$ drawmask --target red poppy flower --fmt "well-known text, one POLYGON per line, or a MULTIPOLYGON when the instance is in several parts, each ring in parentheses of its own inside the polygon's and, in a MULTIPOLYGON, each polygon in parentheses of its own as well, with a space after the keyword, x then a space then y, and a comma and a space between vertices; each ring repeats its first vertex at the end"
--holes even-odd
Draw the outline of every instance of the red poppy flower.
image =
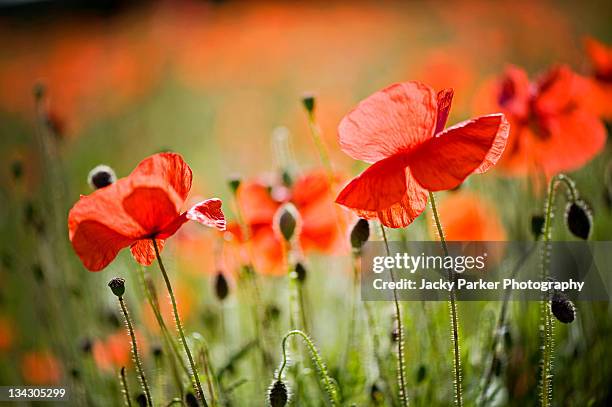
MULTIPOLYGON (((121 367, 131 365, 132 361, 132 355, 130 338, 124 330, 113 333, 104 339, 98 339, 93 342, 92 353, 95 363, 101 369, 110 372, 114 372, 121 367)), ((148 344, 141 335, 139 331, 135 331, 135 335, 139 351, 142 355, 147 352, 148 344)))
POLYGON ((407 82, 392 85, 368 97, 344 117, 339 126, 339 140, 342 150, 353 158, 373 164, 344 188, 337 197, 336 202, 353 210, 362 218, 377 219, 388 227, 405 227, 424 211, 427 201, 427 191, 436 191, 456 188, 469 174, 485 172, 497 162, 505 147, 508 130, 508 124, 503 114, 493 114, 466 121, 444 130, 449 113, 453 95, 453 89, 446 89, 436 93, 432 88, 419 82, 407 82))
POLYGON ((10 349, 13 342, 14 332, 13 325, 9 319, 4 317, 0 315, 0 352, 8 351, 10 349))
POLYGON ((60 382, 62 374, 61 364, 54 355, 47 351, 31 351, 23 355, 21 362, 21 369, 24 381, 28 384, 37 385, 43 385, 56 384, 60 382))
POLYGON ((511 124, 511 130, 508 145, 500 163, 500 168, 510 175, 524 175, 541 171, 548 177, 562 171, 570 171, 580 168, 604 148, 606 135, 604 126, 595 114, 585 106, 586 82, 567 67, 563 66, 555 67, 534 83, 530 82, 525 71, 515 66, 509 66, 500 80, 485 86, 479 99, 487 110, 494 106, 503 110, 511 124))
MULTIPOLYGON (((347 248, 346 237, 338 217, 343 215, 336 212, 333 202, 332 191, 327 173, 322 170, 316 170, 299 177, 290 188, 280 185, 270 187, 259 181, 243 181, 237 192, 237 202, 242 213, 243 219, 248 228, 248 240, 236 224, 229 225, 227 240, 230 246, 239 249, 241 261, 252 261, 258 272, 276 275, 285 273, 284 264, 284 253, 282 239, 274 228, 274 220, 278 210, 285 203, 293 203, 300 217, 298 236, 299 246, 304 252, 315 251, 331 254, 338 253, 347 248), (250 257, 249 252, 255 254, 250 257)), ((223 250, 227 253, 236 253, 236 250, 223 250)), ((227 265, 236 261, 226 261, 227 265)))
POLYGON ((188 220, 194 220, 204 225, 225 230, 225 220, 219 199, 209 199, 196 204, 184 213, 179 212, 190 190, 192 181, 192 171, 179 154, 167 153, 160 153, 143 160, 129 176, 118 181, 87 196, 82 196, 70 211, 68 221, 69 237, 75 251, 87 269, 91 271, 99 271, 108 265, 116 256, 121 249, 129 246, 134 257, 141 264, 148 265, 152 263, 155 257, 152 239, 156 239, 159 247, 163 247, 164 239, 170 237, 188 220))
POLYGON ((593 71, 591 76, 587 78, 588 94, 585 98, 585 101, 591 110, 602 117, 608 119, 612 119, 612 47, 606 45, 592 38, 586 38, 585 43, 586 53, 591 63, 593 71))

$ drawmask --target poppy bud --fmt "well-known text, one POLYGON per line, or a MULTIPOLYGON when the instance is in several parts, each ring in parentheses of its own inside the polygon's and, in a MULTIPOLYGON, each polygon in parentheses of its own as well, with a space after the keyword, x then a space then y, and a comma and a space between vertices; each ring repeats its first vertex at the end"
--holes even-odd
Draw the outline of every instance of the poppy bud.
POLYGON ((295 278, 301 283, 303 283, 306 279, 307 275, 307 271, 303 264, 298 262, 295 267, 295 278))
POLYGON ((286 241, 290 241, 294 235, 297 226, 296 213, 295 209, 292 204, 287 204, 282 207, 278 210, 276 217, 276 224, 281 234, 286 241))
POLYGON ((236 194, 239 187, 242 181, 240 177, 238 176, 232 176, 228 181, 228 185, 230 189, 233 194, 236 194))
POLYGON ((289 171, 285 169, 285 170, 282 171, 281 176, 283 185, 289 188, 292 186, 293 182, 293 180, 289 171))
POLYGON ((14 180, 18 180, 22 177, 23 173, 23 165, 22 161, 18 160, 16 160, 12 162, 11 167, 11 172, 14 180))
POLYGON ((45 276, 42 267, 37 263, 36 263, 32 265, 32 271, 37 282, 41 283, 45 281, 45 276))
POLYGON ((147 405, 147 399, 145 394, 144 393, 141 393, 136 397, 136 401, 139 407, 146 407, 147 405))
POLYGON ((370 388, 370 397, 371 401, 377 404, 381 403, 384 397, 384 396, 379 386, 375 383, 373 383, 370 388))
POLYGON ((103 188, 110 185, 116 181, 116 176, 114 171, 111 167, 104 165, 98 165, 89 172, 88 177, 88 183, 93 190, 103 188))
POLYGON ((91 352, 92 348, 92 343, 91 339, 87 338, 83 338, 81 341, 80 346, 81 351, 86 354, 88 354, 91 352))
POLYGON ((536 215, 532 215, 531 220, 531 231, 535 239, 538 239, 542 234, 543 228, 545 221, 544 216, 538 214, 536 215))
POLYGON ((266 308, 265 313, 266 319, 271 320, 277 320, 280 316, 281 311, 278 306, 277 306, 273 304, 269 304, 266 308))
POLYGON ((427 373, 427 369, 425 365, 421 364, 418 369, 417 372, 416 377, 417 383, 421 383, 426 377, 427 373))
POLYGON ((215 282, 215 293, 217 297, 220 301, 222 301, 228 296, 229 292, 229 286, 227 281, 222 272, 218 272, 215 282))
POLYGON ((592 221, 592 217, 590 212, 586 205, 583 201, 574 201, 576 202, 569 203, 566 212, 565 220, 568 228, 573 235, 579 238, 586 240, 588 239, 591 229, 592 221))
POLYGON ((287 404, 288 400, 288 391, 286 385, 280 380, 276 380, 270 388, 268 394, 268 399, 271 407, 283 407, 287 404))
POLYGON ((199 403, 196 397, 192 392, 188 392, 185 396, 185 404, 189 407, 198 407, 199 405, 199 403))
POLYGON ((560 322, 565 323, 571 323, 575 318, 575 307, 571 300, 561 293, 555 292, 550 302, 551 310, 553 314, 560 322))
POLYGON ((121 298, 125 292, 125 280, 122 278, 116 277, 109 281, 108 285, 111 289, 111 290, 117 297, 121 298))
POLYGON ((43 98, 46 92, 46 87, 43 83, 39 82, 34 85, 33 89, 33 93, 36 100, 39 100, 43 98))
POLYGON ((152 353, 155 358, 160 358, 163 354, 163 350, 161 346, 159 345, 155 345, 152 349, 152 353))
POLYGON ((312 114, 314 110, 315 106, 315 95, 311 93, 307 93, 303 95, 302 100, 303 105, 309 114, 312 114))
POLYGON ((350 235, 350 240, 352 248, 358 251, 360 251, 362 247, 368 240, 370 235, 369 222, 364 219, 359 219, 354 225, 350 235))
POLYGON ((393 329, 390 334, 390 338, 392 342, 396 342, 399 341, 399 330, 397 327, 393 329))

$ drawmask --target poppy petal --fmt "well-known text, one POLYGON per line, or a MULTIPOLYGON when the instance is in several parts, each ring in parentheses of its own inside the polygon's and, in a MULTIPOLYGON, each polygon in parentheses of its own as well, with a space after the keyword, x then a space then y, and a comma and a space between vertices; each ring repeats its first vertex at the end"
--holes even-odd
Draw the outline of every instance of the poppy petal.
MULTIPOLYGON (((137 241, 130 246, 130 250, 135 260, 139 263, 146 266, 151 265, 156 258, 155 249, 150 239, 142 239, 137 241)), ((160 253, 163 249, 165 241, 162 239, 156 239, 157 246, 160 253)))
POLYGON ((129 176, 143 176, 147 177, 151 176, 161 178, 165 181, 165 184, 170 185, 178 195, 182 201, 185 201, 191 188, 192 182, 192 172, 190 168, 180 155, 175 153, 159 153, 142 160, 129 176))
POLYGON ((153 235, 162 230, 165 226, 169 224, 178 216, 181 203, 173 189, 160 185, 156 185, 160 180, 153 180, 157 182, 150 183, 151 179, 143 179, 141 178, 134 181, 132 191, 123 199, 122 204, 124 211, 130 216, 145 230, 147 235, 153 235), (147 184, 140 183, 147 180, 147 184))
POLYGON ((406 167, 406 158, 402 156, 395 156, 376 163, 371 166, 359 176, 351 181, 340 193, 336 200, 336 202, 351 209, 356 212, 358 216, 368 219, 379 219, 384 225, 395 228, 408 226, 424 210, 427 200, 427 191, 416 182, 406 167))
POLYGON ((338 128, 339 142, 343 151, 354 159, 372 163, 388 158, 397 153, 409 151, 433 136, 437 112, 437 96, 435 91, 426 85, 418 82, 396 83, 375 93, 364 100, 343 118, 338 128))
POLYGON ((437 134, 444 130, 450 113, 450 110, 454 93, 454 89, 448 88, 450 89, 444 89, 438 92, 437 97, 437 113, 436 126, 433 134, 437 134))
POLYGON ((113 230, 107 226, 95 220, 85 220, 78 223, 72 232, 71 244, 85 267, 90 271, 99 271, 103 269, 114 260, 120 250, 130 245, 134 240, 113 230))
POLYGON ((484 172, 496 163, 504 151, 509 131, 509 126, 503 114, 493 114, 460 123, 446 130, 438 136, 424 143, 410 158, 410 168, 415 178, 422 187, 430 191, 440 191, 454 188, 461 184, 466 177, 475 172, 480 173, 484 172))
POLYGON ((226 221, 221 208, 222 206, 222 201, 216 198, 212 198, 198 203, 188 210, 186 214, 187 219, 195 221, 203 225, 216 228, 222 231, 226 230, 226 221))
POLYGON ((257 182, 252 182, 246 181, 241 183, 237 191, 236 200, 245 223, 249 225, 271 223, 279 203, 272 199, 268 188, 264 185, 257 182))

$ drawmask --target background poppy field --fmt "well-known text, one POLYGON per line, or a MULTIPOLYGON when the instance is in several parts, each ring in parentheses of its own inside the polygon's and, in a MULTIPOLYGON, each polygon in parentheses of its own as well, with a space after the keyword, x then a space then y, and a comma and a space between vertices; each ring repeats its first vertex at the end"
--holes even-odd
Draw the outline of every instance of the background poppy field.
MULTIPOLYGON (((570 175, 592 215, 591 240, 612 240, 612 152, 607 139, 612 118, 612 4, 604 1, 434 2, 289 2, 173 1, 130 4, 100 1, 86 5, 58 2, 0 4, 0 385, 62 385, 71 389, 70 405, 104 406, 125 404, 119 371, 124 368, 132 406, 139 404, 140 387, 121 311, 107 284, 114 277, 125 278, 127 304, 155 405, 181 404, 192 390, 188 377, 179 370, 144 291, 156 293, 162 317, 174 335, 172 309, 156 264, 141 268, 126 249, 101 272, 86 271, 70 244, 67 225, 68 212, 81 195, 91 194, 88 172, 101 163, 112 167, 119 178, 127 176, 145 157, 164 151, 178 152, 193 171, 193 184, 183 209, 209 197, 220 197, 228 224, 226 233, 188 223, 167 240, 162 255, 173 284, 180 314, 203 379, 213 378, 205 391, 220 406, 266 406, 268 389, 282 360, 282 337, 289 329, 290 257, 278 236, 279 208, 289 201, 299 214, 299 269, 300 298, 307 313, 304 323, 340 393, 341 406, 398 406, 392 303, 371 303, 369 313, 356 298, 349 233, 357 218, 333 202, 341 187, 367 167, 341 151, 337 138, 339 123, 361 100, 392 83, 418 79, 436 90, 455 89, 449 125, 486 113, 504 112, 512 125, 509 144, 499 165, 485 174, 468 178, 459 188, 437 194, 440 217, 449 240, 534 241, 533 227, 544 212, 547 179, 560 172, 570 175), (567 99, 575 116, 556 106, 567 99)), ((539 303, 510 303, 502 330, 495 330, 501 302, 459 302, 464 405, 534 405, 538 403, 539 303)), ((556 325, 553 404, 570 406, 609 405, 612 400, 611 310, 608 302, 578 302, 575 322, 556 325)), ((446 303, 404 302, 402 306, 408 397, 412 405, 449 405, 453 404, 452 359, 446 303)), ((315 364, 298 338, 288 340, 292 362, 285 379, 292 405, 316 406, 328 404, 315 364)), ((390 240, 437 240, 430 208, 404 229, 388 229, 390 240)), ((553 240, 576 240, 564 225, 565 195, 559 192, 553 218, 553 240)), ((371 221, 370 240, 381 240, 377 221, 371 221)))

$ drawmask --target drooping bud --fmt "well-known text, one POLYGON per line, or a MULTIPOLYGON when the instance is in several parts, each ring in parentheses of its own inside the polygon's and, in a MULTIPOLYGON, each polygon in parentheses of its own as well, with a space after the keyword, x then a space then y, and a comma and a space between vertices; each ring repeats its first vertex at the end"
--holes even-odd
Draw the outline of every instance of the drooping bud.
POLYGON ((307 275, 307 271, 305 267, 304 267, 302 263, 298 262, 295 267, 296 280, 297 279, 300 283, 303 283, 306 279, 307 275))
POLYGON ((286 385, 280 380, 276 380, 270 388, 268 394, 268 400, 271 407, 283 407, 287 404, 288 400, 288 391, 286 385))
POLYGON ((582 239, 587 240, 591 232, 592 216, 589 209, 583 201, 579 200, 568 204, 565 218, 567 226, 571 233, 575 236, 582 239))
POLYGON ((229 286, 227 281, 223 273, 222 272, 218 272, 218 273, 215 280, 215 293, 217 297, 220 301, 222 301, 228 296, 229 292, 229 286))
POLYGON ((163 355, 163 348, 159 345, 157 344, 152 347, 152 353, 154 357, 158 359, 159 358, 163 355))
POLYGON ((285 204, 278 210, 275 216, 275 224, 278 230, 286 242, 291 240, 295 233, 297 225, 297 216, 299 216, 295 208, 292 204, 285 204))
POLYGON ((91 353, 93 345, 91 339, 86 337, 87 338, 83 338, 80 343, 80 348, 83 353, 87 354, 91 353))
POLYGON ((231 191, 234 195, 238 192, 237 191, 241 184, 242 181, 240 177, 241 176, 235 175, 229 178, 227 182, 229 187, 231 191))
POLYGON ((359 219, 352 228, 350 236, 350 240, 352 248, 357 251, 360 251, 362 247, 368 240, 370 235, 369 222, 364 219, 359 219))
POLYGON ((305 93, 302 98, 302 103, 304 107, 309 114, 313 114, 315 107, 315 95, 312 93, 305 93))
POLYGON ((545 223, 545 219, 543 215, 537 214, 531 216, 531 231, 533 235, 536 240, 542 235, 544 223, 545 223))
POLYGON ((425 365, 423 364, 421 364, 418 369, 416 375, 417 384, 418 383, 420 383, 426 378, 427 374, 427 369, 425 365))
POLYGON ((196 397, 192 392, 188 392, 185 396, 185 404, 189 407, 199 407, 199 403, 196 397))
POLYGON ((147 407, 147 398, 145 394, 144 393, 140 393, 136 398, 136 401, 139 407, 147 407))
POLYGON ((572 301, 567 298, 563 293, 555 292, 550 302, 551 310, 553 314, 560 322, 565 323, 570 323, 574 321, 576 314, 574 305, 572 301))
POLYGON ((98 165, 89 172, 88 177, 88 183, 93 190, 103 188, 110 185, 116 181, 116 176, 114 170, 110 167, 106 165, 98 165))
POLYGON ((124 295, 125 291, 125 280, 122 278, 116 277, 111 280, 108 284, 111 290, 116 296, 120 298, 124 295))

